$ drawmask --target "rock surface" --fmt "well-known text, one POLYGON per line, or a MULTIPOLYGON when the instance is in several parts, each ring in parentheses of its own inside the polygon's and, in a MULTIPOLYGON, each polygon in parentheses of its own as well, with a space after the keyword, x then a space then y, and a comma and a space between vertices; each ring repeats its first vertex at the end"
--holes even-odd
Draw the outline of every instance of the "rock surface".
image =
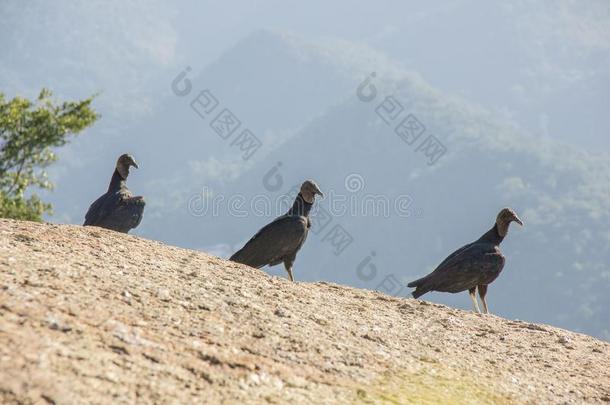
POLYGON ((590 337, 547 326, 503 319, 492 315, 479 315, 410 299, 394 298, 375 292, 322 283, 295 283, 211 256, 97 228, 45 224, 0 220, 0 403, 242 403, 513 403, 593 403, 610 401, 610 345, 590 337))

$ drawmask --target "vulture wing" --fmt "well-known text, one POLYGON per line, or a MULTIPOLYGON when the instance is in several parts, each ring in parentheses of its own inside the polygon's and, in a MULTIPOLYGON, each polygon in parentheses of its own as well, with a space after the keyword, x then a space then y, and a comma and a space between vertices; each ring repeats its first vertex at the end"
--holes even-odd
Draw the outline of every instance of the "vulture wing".
POLYGON ((144 200, 140 197, 130 197, 121 199, 112 212, 105 221, 109 228, 117 231, 126 233, 130 230, 137 227, 140 223, 142 218, 145 205, 144 200))
POLYGON ((429 291, 438 291, 455 293, 469 289, 481 284, 489 284, 499 275, 505 263, 505 259, 497 246, 487 243, 475 243, 467 245, 455 252, 446 259, 431 273, 425 277, 409 284, 410 287, 418 287, 414 294, 419 296, 429 291))
POLYGON ((86 215, 84 224, 85 226, 90 225, 95 226, 101 224, 105 218, 109 216, 120 199, 119 193, 107 193, 101 196, 95 201, 90 206, 86 215))
POLYGON ((87 212, 84 225, 89 225, 98 226, 117 231, 126 233, 130 230, 138 226, 142 218, 145 205, 144 200, 140 197, 131 197, 131 194, 124 189, 118 192, 106 193, 93 203, 87 212))
POLYGON ((470 243, 458 249, 451 254, 446 258, 445 258, 443 262, 437 266, 433 273, 431 273, 424 277, 409 283, 407 286, 412 288, 420 285, 426 281, 434 272, 450 263, 455 261, 459 256, 463 252, 471 247, 474 243, 470 243))
POLYGON ((305 241, 308 231, 308 222, 306 217, 298 216, 286 215, 278 218, 258 231, 256 235, 247 242, 244 247, 231 256, 230 260, 236 262, 248 265, 252 267, 259 268, 268 265, 272 266, 280 263, 285 260, 293 259, 305 241))

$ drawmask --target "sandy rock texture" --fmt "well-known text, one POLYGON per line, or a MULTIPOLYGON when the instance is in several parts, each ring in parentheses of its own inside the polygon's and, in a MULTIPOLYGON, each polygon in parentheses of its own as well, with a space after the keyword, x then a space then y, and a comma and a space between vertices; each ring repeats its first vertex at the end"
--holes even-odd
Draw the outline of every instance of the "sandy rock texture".
POLYGON ((420 301, 390 297, 380 293, 324 283, 295 283, 211 256, 97 228, 0 220, 0 403, 289 403, 293 404, 332 403, 610 403, 610 344, 587 336, 548 326, 470 313, 420 301))

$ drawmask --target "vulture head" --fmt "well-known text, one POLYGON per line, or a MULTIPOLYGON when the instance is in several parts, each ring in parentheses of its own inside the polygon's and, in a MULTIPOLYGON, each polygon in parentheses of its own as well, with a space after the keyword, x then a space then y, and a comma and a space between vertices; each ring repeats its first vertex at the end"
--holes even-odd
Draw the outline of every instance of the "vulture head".
POLYGON ((315 182, 311 180, 307 180, 301 185, 300 193, 305 201, 310 204, 314 203, 316 195, 324 196, 323 194, 315 182))
POLYGON ((502 237, 506 236, 509 226, 511 222, 515 222, 522 226, 523 226, 523 222, 511 208, 505 208, 500 211, 497 217, 496 224, 497 224, 498 232, 502 237))
POLYGON ((116 169, 122 178, 126 180, 129 174, 129 170, 131 166, 138 168, 137 164, 132 156, 128 154, 123 154, 117 159, 116 169))

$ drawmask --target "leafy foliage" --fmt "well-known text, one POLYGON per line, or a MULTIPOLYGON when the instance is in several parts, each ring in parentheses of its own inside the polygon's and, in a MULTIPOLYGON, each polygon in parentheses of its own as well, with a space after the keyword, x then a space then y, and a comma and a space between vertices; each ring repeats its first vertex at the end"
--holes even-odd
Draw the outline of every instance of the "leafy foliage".
POLYGON ((32 187, 43 189, 52 189, 53 185, 48 179, 44 169, 57 159, 53 149, 65 145, 70 135, 76 135, 94 123, 99 116, 91 107, 92 97, 79 101, 56 103, 52 100, 52 93, 44 88, 34 102, 17 96, 11 100, 6 100, 4 94, 0 92, 0 217, 5 217, 26 220, 41 221, 43 214, 52 212, 51 205, 42 201, 37 195, 28 191, 32 187))

